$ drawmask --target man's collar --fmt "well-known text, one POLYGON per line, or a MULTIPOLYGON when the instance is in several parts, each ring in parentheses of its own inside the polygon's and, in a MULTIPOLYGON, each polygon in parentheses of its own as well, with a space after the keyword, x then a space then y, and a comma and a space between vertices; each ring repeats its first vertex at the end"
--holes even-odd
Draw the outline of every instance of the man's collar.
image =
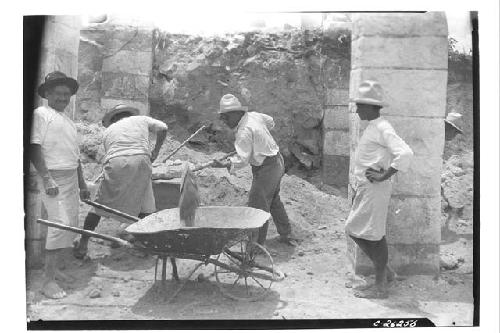
POLYGON ((234 130, 236 132, 238 131, 241 125, 245 122, 248 117, 248 112, 245 112, 245 113, 241 118, 234 130))

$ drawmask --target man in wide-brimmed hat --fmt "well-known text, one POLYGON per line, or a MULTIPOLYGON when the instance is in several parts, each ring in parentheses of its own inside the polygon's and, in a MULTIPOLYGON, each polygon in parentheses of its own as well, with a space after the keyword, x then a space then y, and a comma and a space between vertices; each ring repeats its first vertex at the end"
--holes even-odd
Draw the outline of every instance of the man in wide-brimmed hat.
POLYGON ((367 255, 375 266, 375 284, 371 286, 364 286, 355 292, 355 297, 370 298, 387 298, 387 280, 395 279, 396 275, 388 265, 388 249, 386 241, 386 218, 392 190, 391 176, 400 171, 404 171, 408 169, 413 153, 410 147, 398 136, 390 123, 380 115, 380 109, 387 104, 383 101, 383 90, 378 82, 373 80, 367 80, 360 84, 357 97, 353 101, 356 105, 356 111, 360 119, 369 122, 360 139, 354 155, 354 173, 355 182, 352 186, 354 192, 351 210, 346 222, 345 228, 346 232, 367 255))
MULTIPOLYGON (((237 154, 225 162, 216 162, 216 167, 227 167, 231 173, 250 164, 252 168, 253 180, 249 195, 248 206, 270 212, 279 234, 279 241, 294 246, 296 240, 291 235, 291 226, 286 212, 279 196, 281 180, 284 174, 284 161, 279 151, 279 147, 276 143, 270 132, 274 125, 273 118, 265 114, 256 112, 248 112, 248 108, 242 105, 235 96, 228 94, 222 97, 220 101, 219 114, 220 118, 227 126, 236 131, 234 144, 237 154)), ((261 245, 265 243, 269 221, 259 231, 257 242, 261 245)))
MULTIPOLYGON (((83 175, 80 163, 76 128, 73 122, 64 112, 71 99, 78 89, 78 82, 61 72, 57 71, 48 74, 38 89, 38 94, 47 101, 48 106, 40 106, 34 112, 31 141, 31 151, 30 158, 42 180, 43 187, 42 196, 42 202, 48 214, 48 219, 67 225, 78 226, 79 196, 83 199, 90 197, 83 175)), ((57 267, 61 260, 62 249, 71 249, 75 234, 71 232, 49 227, 46 240, 45 265, 45 279, 42 289, 43 294, 51 298, 61 298, 67 295, 55 279, 69 280, 73 278, 65 274, 57 267)))
MULTIPOLYGON (((139 115, 139 110, 120 103, 108 111, 102 119, 102 124, 106 129, 103 135, 103 141, 105 152, 103 172, 95 200, 98 203, 134 216, 143 217, 156 211, 151 179, 152 171, 152 163, 156 158, 166 136, 167 126, 164 122, 147 116, 139 115), (155 146, 151 152, 151 139, 157 137, 155 146)), ((100 216, 110 216, 105 212, 98 209, 92 209, 88 214, 84 223, 84 230, 95 230, 100 220, 100 216)), ((88 237, 82 236, 76 244, 74 254, 78 258, 84 258, 87 252, 88 242, 88 237)))
POLYGON ((450 141, 454 139, 458 134, 463 134, 463 133, 462 129, 458 126, 458 121, 463 116, 459 113, 453 111, 448 113, 445 119, 445 139, 446 141, 450 141))

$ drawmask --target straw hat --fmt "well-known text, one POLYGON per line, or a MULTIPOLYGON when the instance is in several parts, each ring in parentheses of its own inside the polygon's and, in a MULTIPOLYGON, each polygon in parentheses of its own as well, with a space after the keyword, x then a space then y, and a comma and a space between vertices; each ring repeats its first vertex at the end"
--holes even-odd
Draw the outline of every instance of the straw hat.
POLYGON ((365 104, 381 106, 387 106, 388 104, 383 101, 384 94, 381 85, 377 81, 373 80, 366 80, 359 85, 357 97, 350 101, 361 104, 365 104))
POLYGON ((118 104, 108 111, 107 111, 102 120, 102 125, 107 128, 110 124, 111 119, 117 114, 124 113, 128 113, 132 116, 138 115, 139 114, 139 110, 135 108, 122 104, 118 104))
POLYGON ((56 86, 63 85, 67 86, 71 91, 73 96, 77 91, 79 86, 76 80, 72 78, 68 77, 63 73, 59 71, 54 71, 46 75, 44 83, 39 86, 37 90, 38 94, 43 98, 46 98, 46 94, 47 90, 51 88, 56 86))
POLYGON ((459 133, 463 133, 463 132, 457 125, 457 121, 463 116, 459 113, 455 112, 449 112, 445 120, 446 123, 450 125, 458 131, 459 133))
POLYGON ((244 106, 242 106, 238 99, 234 95, 230 94, 226 94, 221 98, 220 103, 220 108, 218 112, 219 114, 226 113, 232 111, 248 111, 248 107, 244 106))

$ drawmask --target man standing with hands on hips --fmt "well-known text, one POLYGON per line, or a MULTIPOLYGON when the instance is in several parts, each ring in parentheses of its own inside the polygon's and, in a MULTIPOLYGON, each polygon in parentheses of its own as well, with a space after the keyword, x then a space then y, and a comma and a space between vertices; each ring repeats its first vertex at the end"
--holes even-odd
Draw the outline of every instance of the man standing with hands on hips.
MULTIPOLYGON (((236 97, 230 94, 226 94, 220 99, 219 118, 230 128, 235 131, 235 149, 237 154, 228 161, 222 162, 215 160, 215 167, 226 168, 232 173, 250 164, 252 168, 253 178, 248 201, 248 206, 270 212, 279 234, 279 241, 292 246, 296 246, 296 239, 292 238, 289 219, 279 195, 281 180, 284 174, 284 161, 279 151, 279 147, 270 133, 270 129, 274 127, 273 118, 265 114, 256 112, 248 112, 248 108, 242 105, 236 97)), ((263 245, 266 239, 269 222, 266 222, 259 232, 257 243, 263 245)))
POLYGON ((409 146, 397 135, 391 124, 380 115, 380 109, 387 104, 383 102, 383 92, 379 83, 373 80, 367 80, 360 84, 358 95, 354 100, 359 118, 369 122, 360 139, 355 152, 354 165, 353 203, 345 227, 346 232, 370 259, 375 267, 375 284, 354 292, 356 297, 367 298, 384 298, 388 297, 387 286, 387 281, 396 278, 396 274, 388 265, 388 249, 386 239, 386 219, 392 191, 391 177, 399 171, 404 171, 408 169, 413 153, 409 146))
MULTIPOLYGON (((43 187, 42 196, 42 202, 47 212, 49 220, 74 227, 78 227, 79 197, 87 200, 90 196, 83 175, 79 157, 79 149, 77 139, 77 130, 75 124, 64 112, 71 99, 78 89, 78 82, 59 71, 55 71, 48 74, 45 78, 45 82, 39 86, 38 93, 41 97, 47 99, 48 106, 40 106, 34 112, 30 150, 31 149, 30 159, 42 180, 43 187)), ((71 249, 75 235, 71 232, 49 227, 46 240, 45 279, 41 292, 47 297, 56 299, 65 297, 66 293, 55 280, 73 280, 70 276, 63 273, 57 266, 62 259, 61 255, 64 249, 71 249)))

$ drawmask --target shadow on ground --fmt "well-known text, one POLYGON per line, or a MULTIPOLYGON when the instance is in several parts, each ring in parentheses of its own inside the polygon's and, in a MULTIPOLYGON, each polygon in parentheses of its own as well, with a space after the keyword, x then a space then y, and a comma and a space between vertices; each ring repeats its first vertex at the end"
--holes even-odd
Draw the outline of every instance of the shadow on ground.
POLYGON ((146 316, 152 319, 178 319, 183 320, 206 319, 239 319, 272 318, 273 314, 279 305, 279 294, 271 289, 262 300, 251 302, 233 300, 224 296, 219 289, 214 281, 209 281, 200 282, 194 281, 187 281, 180 292, 172 299, 182 282, 177 282, 170 280, 163 282, 157 282, 133 305, 132 310, 134 314, 146 316))

